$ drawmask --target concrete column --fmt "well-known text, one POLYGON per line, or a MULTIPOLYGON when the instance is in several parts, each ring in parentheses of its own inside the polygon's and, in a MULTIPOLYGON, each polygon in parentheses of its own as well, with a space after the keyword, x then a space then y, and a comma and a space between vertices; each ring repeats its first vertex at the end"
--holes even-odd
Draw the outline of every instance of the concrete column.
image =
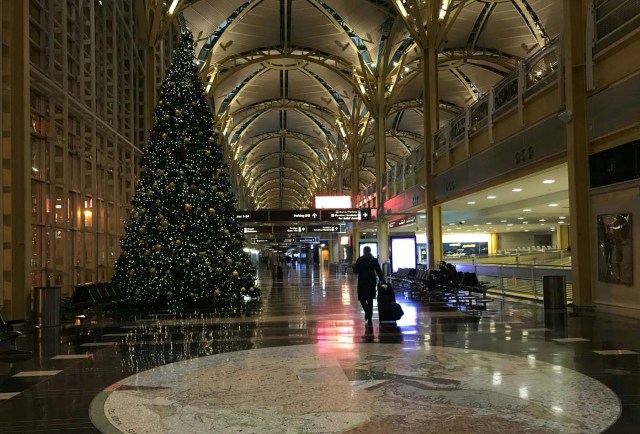
POLYGON ((384 218, 384 205, 385 197, 383 193, 384 176, 386 169, 386 143, 385 130, 384 101, 383 95, 378 101, 378 114, 376 118, 375 133, 376 179, 376 190, 378 197, 378 225, 377 229, 378 237, 378 243, 379 259, 381 263, 389 260, 388 225, 384 218))
POLYGON ((389 249, 389 233, 388 222, 379 219, 378 222, 377 232, 378 244, 378 258, 380 263, 386 262, 390 260, 389 249))
POLYGON ((564 0, 563 5, 563 13, 564 27, 563 40, 565 76, 565 110, 572 115, 566 127, 570 215, 570 232, 572 255, 573 300, 577 308, 592 308, 592 292, 590 223, 588 216, 590 215, 588 164, 588 149, 586 121, 586 28, 589 1, 585 0, 564 0))
POLYGON ((352 240, 353 258, 354 262, 360 256, 359 251, 360 234, 360 230, 358 229, 353 229, 352 234, 352 240))
POLYGON ((5 218, 10 219, 11 242, 10 265, 3 270, 10 273, 9 286, 5 280, 5 288, 9 290, 10 304, 6 310, 7 319, 28 319, 30 310, 31 281, 30 277, 31 241, 31 212, 30 208, 31 184, 30 86, 29 43, 29 1, 13 2, 3 4, 4 14, 10 27, 9 58, 4 60, 9 62, 10 86, 9 92, 10 104, 10 177, 11 181, 10 196, 10 210, 5 206, 5 218))
POLYGON ((556 230, 558 243, 558 248, 565 250, 570 246, 570 225, 558 225, 556 230))
POLYGON ((433 227, 431 241, 427 241, 433 244, 432 248, 428 250, 428 254, 433 254, 433 263, 436 264, 443 259, 442 236, 442 231, 441 206, 433 206, 431 213, 426 215, 432 217, 426 219, 427 223, 432 222, 433 227))

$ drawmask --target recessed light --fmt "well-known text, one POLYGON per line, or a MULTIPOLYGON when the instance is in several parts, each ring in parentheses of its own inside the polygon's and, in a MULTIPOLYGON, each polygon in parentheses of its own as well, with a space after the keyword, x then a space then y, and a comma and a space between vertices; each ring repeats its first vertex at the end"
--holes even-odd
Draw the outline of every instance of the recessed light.
POLYGON ((522 222, 522 224, 529 224, 527 223, 529 222, 526 221, 522 222))
POLYGON ((541 223, 541 226, 545 226, 546 224, 545 223, 541 223))
POLYGON ((466 203, 469 205, 474 205, 477 203, 474 201, 470 201, 466 203))
POLYGON ((494 195, 489 195, 491 196, 487 196, 487 199, 493 200, 491 199, 496 199, 496 196, 494 195))
POLYGON ((488 222, 485 224, 489 225, 492 225, 492 222, 488 222))
POLYGON ((455 223, 451 223, 448 225, 453 226, 455 225, 455 223))
POLYGON ((524 232, 529 232, 528 228, 527 230, 524 230, 524 232))
POLYGON ((508 220, 502 220, 499 222, 504 223, 508 222, 506 221, 508 220))
POLYGON ((542 181, 543 184, 551 184, 555 182, 555 180, 551 179, 547 179, 542 181))
POLYGON ((521 192, 524 190, 521 188, 514 188, 513 187, 512 192, 521 192))
POLYGON ((477 224, 472 225, 475 227, 476 227, 480 226, 477 224))
POLYGON ((565 216, 564 216, 557 217, 561 220, 566 219, 566 217, 565 216))
POLYGON ((514 225, 513 224, 509 224, 506 226, 510 227, 514 225))
POLYGON ((539 222, 544 222, 547 220, 545 219, 539 219, 539 222))
POLYGON ((551 207, 556 207, 559 205, 556 203, 552 203, 547 206, 551 207))
POLYGON ((519 217, 516 219, 520 220, 524 220, 524 217, 519 217))
POLYGON ((530 212, 533 210, 531 209, 526 208, 528 209, 523 209, 523 212, 530 212))

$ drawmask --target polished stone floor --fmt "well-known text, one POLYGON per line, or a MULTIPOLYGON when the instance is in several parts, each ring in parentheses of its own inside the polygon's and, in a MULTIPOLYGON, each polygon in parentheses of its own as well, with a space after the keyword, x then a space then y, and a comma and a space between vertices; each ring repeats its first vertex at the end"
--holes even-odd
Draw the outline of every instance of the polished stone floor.
POLYGON ((637 432, 640 425, 640 321, 591 313, 574 314, 543 311, 538 304, 497 298, 481 316, 398 296, 406 315, 395 325, 379 324, 374 313, 374 327, 367 327, 355 296, 355 276, 300 267, 288 270, 285 280, 275 281, 265 272, 259 276, 264 298, 256 311, 225 315, 197 314, 134 315, 124 312, 121 319, 106 318, 96 323, 42 329, 19 340, 19 347, 35 351, 31 360, 0 362, 0 433, 62 432, 195 433, 215 432, 232 433, 423 432, 427 433, 494 432, 552 433, 559 432, 637 432))

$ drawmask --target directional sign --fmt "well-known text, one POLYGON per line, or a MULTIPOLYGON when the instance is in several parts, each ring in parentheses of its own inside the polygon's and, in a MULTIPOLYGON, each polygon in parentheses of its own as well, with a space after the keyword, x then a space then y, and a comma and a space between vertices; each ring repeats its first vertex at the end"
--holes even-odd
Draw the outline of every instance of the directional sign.
POLYGON ((345 227, 340 225, 312 225, 307 227, 307 233, 316 233, 320 232, 327 233, 342 233, 346 232, 345 227))
POLYGON ((306 227, 300 226, 274 226, 273 229, 273 234, 292 233, 302 233, 306 232, 306 227))
POLYGON ((320 221, 320 214, 319 210, 313 209, 309 209, 305 210, 270 210, 270 217, 271 221, 320 221))
POLYGON ((255 227, 243 227, 243 233, 246 234, 271 234, 272 232, 272 227, 270 226, 259 226, 255 227))
POLYGON ((389 222, 389 228, 399 227, 415 223, 416 220, 415 216, 409 216, 403 218, 397 219, 393 221, 389 222))
POLYGON ((256 238, 252 240, 253 245, 254 244, 259 244, 270 243, 274 241, 275 240, 266 239, 262 239, 256 238))
POLYGON ((322 210, 322 221, 360 221, 360 213, 359 209, 332 209, 330 210, 322 210))
POLYGON ((372 219, 372 214, 371 209, 361 209, 360 211, 361 217, 361 221, 371 221, 372 219))
POLYGON ((320 239, 319 237, 303 237, 299 238, 295 238, 295 241, 298 243, 308 244, 319 243, 320 239))
POLYGON ((269 216, 268 211, 242 211, 238 210, 240 211, 236 211, 236 222, 269 222, 269 216))

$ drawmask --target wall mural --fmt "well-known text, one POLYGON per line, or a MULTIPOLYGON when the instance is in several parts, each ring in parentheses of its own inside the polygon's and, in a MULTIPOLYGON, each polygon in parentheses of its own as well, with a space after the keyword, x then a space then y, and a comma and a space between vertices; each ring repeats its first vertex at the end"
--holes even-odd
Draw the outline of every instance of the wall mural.
POLYGON ((620 214, 610 214, 600 215, 597 217, 598 229, 598 276, 600 281, 604 282, 621 283, 627 285, 633 285, 633 246, 631 213, 622 213, 620 214))

